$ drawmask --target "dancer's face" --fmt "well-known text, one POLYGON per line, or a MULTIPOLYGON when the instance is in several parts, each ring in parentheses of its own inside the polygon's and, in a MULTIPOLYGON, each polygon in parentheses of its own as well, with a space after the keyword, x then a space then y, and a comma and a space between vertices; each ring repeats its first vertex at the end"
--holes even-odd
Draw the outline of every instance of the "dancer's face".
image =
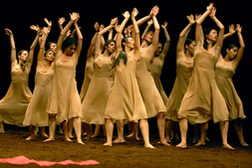
POLYGON ((129 37, 127 40, 126 46, 131 49, 134 49, 135 47, 135 42, 133 38, 129 37))
POLYGON ((23 52, 18 56, 20 61, 24 62, 28 61, 29 56, 28 51, 24 50, 25 51, 21 51, 23 52))
POLYGON ((216 42, 218 37, 218 33, 217 30, 213 29, 212 29, 208 35, 206 35, 207 39, 213 42, 216 42))
POLYGON ((55 59, 55 52, 51 51, 48 51, 45 57, 45 59, 51 62, 53 62, 55 59))
POLYGON ((107 50, 110 54, 114 52, 115 50, 115 44, 116 46, 115 41, 114 43, 113 41, 109 43, 106 47, 107 50))
POLYGON ((56 43, 51 43, 50 46, 50 50, 55 51, 56 51, 56 43))
POLYGON ((152 43, 153 35, 154 34, 153 31, 149 31, 146 35, 145 38, 144 38, 147 43, 150 44, 152 43))
POLYGON ((231 48, 233 49, 227 49, 227 54, 230 60, 232 60, 237 56, 238 52, 238 48, 236 47, 231 48))
POLYGON ((76 46, 77 45, 73 44, 71 45, 64 49, 66 50, 64 52, 66 56, 72 56, 75 51, 76 47, 76 46))

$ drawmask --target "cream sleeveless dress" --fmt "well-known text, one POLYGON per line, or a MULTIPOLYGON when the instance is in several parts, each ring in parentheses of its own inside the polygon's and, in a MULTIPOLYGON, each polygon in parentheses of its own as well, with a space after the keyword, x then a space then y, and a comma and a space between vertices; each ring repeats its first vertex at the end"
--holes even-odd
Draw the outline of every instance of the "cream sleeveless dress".
POLYGON ((235 73, 235 69, 233 66, 233 61, 228 62, 226 61, 221 57, 220 58, 217 63, 215 71, 217 85, 225 100, 228 108, 229 114, 229 118, 232 120, 239 118, 243 119, 246 118, 245 113, 244 115, 243 105, 241 100, 237 93, 233 83, 232 78, 235 73))
POLYGON ((142 52, 149 49, 149 47, 145 47, 147 48, 142 48, 141 51, 140 57, 137 62, 136 71, 136 76, 141 94, 147 111, 148 118, 150 118, 155 116, 160 112, 166 112, 166 108, 158 90, 156 86, 153 78, 150 72, 149 70, 148 72, 148 67, 150 63, 151 59, 151 57, 142 54, 147 52, 142 52))
POLYGON ((169 98, 166 107, 167 107, 167 111, 166 118, 171 120, 174 121, 178 121, 178 113, 180 106, 182 100, 189 84, 191 78, 193 67, 193 57, 189 58, 187 57, 183 54, 180 55, 182 56, 178 56, 176 62, 177 60, 176 66, 177 64, 176 71, 176 78, 174 83, 173 88, 169 96, 169 98))
POLYGON ((49 114, 57 114, 56 120, 60 123, 71 118, 76 117, 81 117, 81 102, 77 87, 75 76, 76 72, 76 67, 78 60, 79 59, 74 56, 70 57, 66 59, 61 56, 56 60, 54 74, 51 99, 47 110, 49 114))
POLYGON ((51 68, 45 70, 41 68, 36 69, 35 82, 35 87, 33 92, 33 96, 29 105, 26 112, 25 117, 23 124, 27 126, 31 125, 36 126, 43 127, 48 126, 48 117, 47 108, 50 101, 51 91, 53 79, 54 70, 51 68))
POLYGON ((141 96, 136 77, 136 61, 137 61, 135 57, 131 55, 127 55, 127 61, 126 66, 121 59, 120 63, 116 67, 113 86, 107 102, 105 113, 105 118, 111 118, 117 120, 135 121, 136 120, 143 119, 147 118, 147 115, 143 100, 141 96))
POLYGON ((178 118, 187 118, 190 123, 193 124, 204 123, 209 121, 213 119, 214 123, 221 121, 225 121, 229 119, 229 115, 225 100, 220 92, 216 83, 215 76, 215 66, 218 58, 217 54, 214 54, 209 52, 203 48, 203 45, 195 47, 195 49, 193 70, 191 80, 188 87, 180 106, 178 114, 178 118))
POLYGON ((9 88, 6 94, 0 101, 0 120, 4 121, 5 123, 10 124, 21 126, 23 126, 23 122, 27 107, 29 104, 32 97, 32 94, 28 86, 29 71, 27 66, 23 72, 21 68, 16 61, 12 67, 11 72, 11 83, 9 88))
POLYGON ((111 58, 101 55, 94 60, 94 64, 93 67, 94 67, 92 75, 88 89, 86 95, 82 104, 82 109, 83 117, 82 121, 91 124, 104 124, 105 122, 105 110, 108 98, 112 87, 113 81, 113 71, 111 58))

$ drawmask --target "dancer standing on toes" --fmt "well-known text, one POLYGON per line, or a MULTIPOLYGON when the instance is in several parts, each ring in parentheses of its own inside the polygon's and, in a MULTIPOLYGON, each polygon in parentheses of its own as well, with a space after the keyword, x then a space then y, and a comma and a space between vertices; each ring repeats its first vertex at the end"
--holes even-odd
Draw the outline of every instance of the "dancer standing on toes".
POLYGON ((178 122, 178 112, 181 102, 186 91, 191 78, 193 66, 193 57, 195 45, 195 41, 189 38, 188 37, 190 31, 192 27, 195 23, 194 17, 191 13, 191 15, 187 16, 188 21, 189 21, 188 25, 184 28, 182 32, 180 33, 176 51, 176 78, 166 106, 167 108, 166 120, 167 128, 166 127, 168 141, 171 141, 170 136, 171 138, 172 122, 178 122))
MULTIPOLYGON (((220 55, 222 45, 224 37, 224 27, 220 21, 215 17, 216 10, 213 6, 212 2, 207 8, 206 12, 202 16, 196 20, 196 30, 195 34, 196 44, 194 55, 194 59, 193 70, 191 80, 188 87, 183 99, 178 113, 179 123, 181 135, 181 142, 176 146, 182 148, 187 148, 187 140, 186 140, 188 125, 188 120, 191 124, 195 124, 199 123, 202 124, 201 130, 206 129, 205 125, 209 120, 213 119, 213 123, 220 122, 220 127, 222 138, 223 147, 230 149, 234 149, 227 143, 228 126, 228 122, 229 116, 227 107, 224 99, 220 92, 216 83, 215 76, 215 66, 220 55), (205 39, 201 25, 202 23, 209 14, 210 18, 216 23, 220 30, 219 35, 215 29, 209 29, 210 31, 206 33, 205 39)), ((199 143, 204 144, 205 140, 205 134, 201 136, 199 143)))
POLYGON ((105 121, 105 110, 107 102, 108 97, 112 87, 113 81, 113 63, 115 47, 116 43, 114 40, 107 40, 104 46, 105 49, 103 53, 100 46, 101 44, 102 35, 108 31, 108 30, 114 28, 117 23, 117 18, 112 19, 110 25, 105 28, 98 33, 96 38, 94 54, 93 72, 90 81, 88 89, 82 104, 82 109, 83 117, 82 121, 89 124, 94 124, 103 125, 105 121))
POLYGON ((70 20, 63 30, 62 30, 57 43, 55 62, 55 69, 53 82, 51 99, 48 107, 49 119, 49 137, 46 141, 50 141, 55 139, 56 117, 58 122, 63 124, 64 128, 64 137, 65 141, 71 141, 68 136, 67 123, 68 119, 73 119, 73 124, 77 140, 78 143, 83 144, 81 137, 81 119, 80 121, 81 113, 81 102, 80 97, 78 92, 75 78, 76 68, 78 61, 79 56, 82 48, 82 44, 83 38, 79 28, 77 22, 80 17, 78 13, 70 13, 70 20), (65 38, 66 33, 70 28, 74 24, 78 38, 77 42, 74 38, 65 38))
MULTIPOLYGON (((239 49, 235 44, 230 44, 226 50, 226 54, 224 58, 220 57, 216 65, 215 73, 216 75, 216 80, 218 87, 224 98, 226 102, 229 112, 229 117, 231 121, 234 121, 234 126, 240 142, 242 146, 248 146, 248 144, 244 141, 243 132, 242 119, 246 118, 245 114, 244 114, 242 102, 240 98, 237 93, 233 83, 232 78, 242 58, 244 51, 245 46, 243 38, 241 33, 242 29, 242 27, 238 24, 237 23, 236 30, 239 41, 240 47, 239 49)), ((235 32, 234 27, 234 25, 231 25, 229 29, 234 30, 230 32, 235 32)))
POLYGON ((6 28, 4 33, 10 37, 11 51, 11 83, 9 88, 6 94, 0 101, 0 132, 4 134, 4 129, 3 122, 19 126, 23 126, 23 122, 26 110, 31 100, 32 94, 28 86, 28 81, 29 75, 33 61, 34 50, 37 44, 38 40, 39 34, 36 28, 32 26, 30 30, 35 30, 37 33, 35 39, 30 47, 29 54, 27 50, 22 50, 18 52, 18 61, 16 55, 16 50, 14 38, 13 34, 11 30, 6 28))
MULTIPOLYGON (((127 37, 122 40, 122 32, 130 16, 129 12, 126 12, 123 14, 125 18, 121 25, 117 28, 116 45, 116 68, 114 80, 114 84, 111 92, 109 96, 105 112, 105 124, 106 128, 107 142, 103 145, 108 146, 112 146, 113 130, 114 125, 113 120, 119 120, 136 121, 140 119, 140 129, 141 129, 144 141, 144 146, 148 148, 154 148, 149 141, 149 130, 148 126, 146 110, 139 90, 138 85, 135 74, 136 72, 136 62, 140 55, 140 40, 139 29, 136 22, 135 17, 137 16, 138 12, 136 8, 134 8, 131 14, 131 19, 134 25, 135 37, 127 37), (125 50, 122 50, 121 42, 122 44, 125 50)), ((118 134, 118 138, 123 138, 123 127, 118 134)))
POLYGON ((37 126, 41 128, 41 132, 42 136, 48 138, 48 137, 45 132, 45 127, 48 126, 48 120, 47 107, 50 100, 51 90, 53 78, 54 70, 54 64, 53 64, 55 57, 55 51, 49 49, 45 53, 45 43, 48 35, 50 31, 48 27, 44 27, 41 31, 42 35, 42 40, 40 45, 40 49, 38 54, 36 71, 35 82, 35 87, 33 92, 33 96, 29 105, 26 112, 23 124, 27 126, 29 126, 30 134, 30 136, 25 140, 30 140, 35 138, 35 134, 34 134, 36 127, 37 126))

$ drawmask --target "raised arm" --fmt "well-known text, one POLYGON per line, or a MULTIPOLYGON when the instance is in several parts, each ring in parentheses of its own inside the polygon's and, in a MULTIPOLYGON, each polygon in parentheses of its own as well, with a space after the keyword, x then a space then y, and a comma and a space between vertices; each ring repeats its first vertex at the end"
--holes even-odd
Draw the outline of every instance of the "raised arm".
POLYGON ((116 38, 116 53, 117 53, 116 55, 120 54, 119 53, 122 49, 121 43, 122 39, 122 32, 126 24, 130 17, 130 15, 128 11, 125 11, 123 14, 124 18, 123 22, 119 25, 116 26, 116 33, 117 31, 116 38))
POLYGON ((46 40, 50 31, 51 30, 47 27, 45 27, 41 30, 42 34, 42 37, 39 51, 37 61, 37 65, 38 67, 39 63, 43 62, 44 59, 45 47, 46 40))
POLYGON ((234 24, 230 24, 232 25, 229 25, 229 32, 228 33, 224 35, 224 39, 231 36, 235 33, 235 28, 234 24))
POLYGON ((87 52, 87 58, 93 57, 92 56, 94 51, 94 47, 98 32, 99 32, 99 23, 97 22, 95 22, 94 27, 96 32, 92 38, 87 52))
POLYGON ((141 37, 142 41, 144 39, 146 35, 149 31, 153 23, 153 20, 149 20, 151 21, 148 21, 147 25, 141 37))
POLYGON ((166 56, 170 46, 170 40, 171 42, 170 36, 167 30, 167 25, 169 24, 165 21, 161 26, 164 32, 166 40, 162 51, 160 55, 160 60, 161 58, 162 62, 164 61, 165 57, 166 56))
POLYGON ((211 4, 207 7, 207 9, 204 13, 204 14, 199 17, 196 21, 196 25, 195 36, 196 45, 201 44, 203 44, 204 39, 204 35, 201 24, 202 24, 202 23, 205 19, 211 12, 213 8, 213 3, 209 3, 211 4))
POLYGON ((152 16, 153 24, 155 29, 152 40, 152 45, 156 50, 158 47, 159 38, 160 26, 157 19, 156 14, 157 16, 159 9, 157 5, 154 11, 154 14, 152 16))
POLYGON ((73 12, 73 13, 70 14, 70 20, 66 26, 65 26, 61 32, 57 42, 56 55, 56 56, 55 60, 59 59, 57 57, 62 54, 61 53, 62 44, 66 36, 66 34, 69 30, 72 25, 77 18, 78 20, 79 15, 78 14, 73 12))
MULTIPOLYGON (((131 14, 131 19, 133 24, 135 35, 135 53, 141 53, 140 52, 140 33, 139 28, 136 21, 135 17, 138 15, 138 11, 137 8, 134 8, 131 14)), ((136 54, 138 55, 140 54, 136 54)))
POLYGON ((218 52, 220 53, 222 46, 224 38, 224 27, 222 23, 217 19, 215 13, 216 15, 216 8, 213 8, 210 14, 210 18, 215 22, 219 29, 218 37, 215 46, 216 44, 216 48, 217 52, 218 52))
POLYGON ((33 25, 31 26, 30 27, 31 30, 35 30, 37 32, 36 35, 36 36, 33 42, 30 47, 29 54, 28 66, 27 64, 28 67, 28 70, 29 72, 33 63, 34 50, 38 42, 39 37, 40 29, 38 25, 36 26, 33 25))
MULTIPOLYGON (((187 26, 183 29, 179 36, 179 39, 177 45, 176 52, 178 53, 183 52, 184 54, 184 48, 185 42, 191 29, 193 24, 195 23, 194 17, 191 13, 191 15, 188 15, 187 18, 189 22, 187 26)), ((181 54, 176 54, 177 56, 181 54)))
POLYGON ((77 23, 78 19, 79 19, 79 15, 77 13, 77 19, 75 19, 74 24, 78 40, 77 42, 77 46, 75 52, 77 57, 79 58, 81 52, 83 41, 83 37, 79 27, 77 23))
POLYGON ((101 44, 101 39, 103 34, 110 30, 114 27, 115 27, 118 21, 118 18, 113 18, 115 19, 111 19, 110 25, 104 28, 99 32, 98 31, 97 36, 95 44, 95 57, 96 57, 102 54, 101 47, 100 48, 101 44))
POLYGON ((3 29, 5 30, 5 34, 9 36, 10 37, 11 51, 11 67, 13 67, 16 63, 17 62, 16 55, 16 49, 15 45, 14 36, 11 30, 7 28, 3 29))
POLYGON ((242 59, 243 53, 244 53, 245 45, 242 34, 241 35, 242 28, 238 23, 236 26, 236 29, 239 41, 240 47, 238 51, 237 57, 235 58, 234 63, 234 68, 236 69, 239 64, 241 59, 242 59))

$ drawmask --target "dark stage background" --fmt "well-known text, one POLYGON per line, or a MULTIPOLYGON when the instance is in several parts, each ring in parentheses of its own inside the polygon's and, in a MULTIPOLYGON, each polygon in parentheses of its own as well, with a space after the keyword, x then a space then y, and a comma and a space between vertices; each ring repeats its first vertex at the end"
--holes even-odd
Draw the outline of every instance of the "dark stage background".
MULTIPOLYGON (((183 1, 177 0, 171 1, 165 0, 135 1, 131 0, 123 1, 119 0, 95 1, 82 1, 78 0, 68 1, 14 1, 9 0, 1 4, 0 16, 1 20, 0 29, 0 47, 1 51, 0 70, 1 74, 0 91, 0 98, 2 98, 6 93, 11 81, 10 76, 10 46, 9 37, 4 34, 4 28, 6 27, 11 29, 14 35, 17 51, 24 49, 28 49, 35 37, 35 32, 30 30, 29 26, 33 24, 37 24, 41 27, 46 25, 42 18, 46 17, 53 22, 53 26, 47 41, 56 41, 60 32, 57 23, 59 17, 65 17, 67 23, 69 20, 69 12, 80 12, 80 18, 78 22, 84 37, 84 42, 82 51, 77 68, 76 77, 79 91, 82 85, 84 75, 85 57, 91 39, 94 33, 93 24, 97 21, 105 25, 109 24, 111 18, 118 17, 120 23, 123 19, 122 13, 127 10, 131 12, 133 7, 137 7, 139 11, 138 19, 146 16, 154 5, 157 5, 161 8, 157 17, 160 23, 164 21, 168 21, 168 31, 171 37, 171 42, 170 49, 167 55, 161 78, 165 91, 169 95, 175 79, 176 68, 175 55, 176 47, 179 34, 188 23, 186 15, 193 14, 201 14, 205 11, 207 6, 210 2, 214 2, 217 9, 216 17, 225 25, 225 33, 228 33, 228 25, 240 23, 243 28, 242 31, 246 47, 244 55, 233 79, 235 86, 244 106, 245 113, 247 117, 244 122, 245 136, 248 142, 252 143, 252 135, 249 135, 252 124, 251 106, 248 104, 251 97, 250 77, 251 77, 250 57, 251 53, 251 28, 249 15, 251 9, 248 1, 243 0, 235 1, 217 1, 201 0, 183 1)), ((39 49, 37 45, 35 52, 33 65, 29 80, 29 87, 33 92, 34 84, 34 79, 36 63, 36 57, 39 49)), ((238 44, 238 37, 235 35, 224 42, 224 46, 231 41, 236 41, 238 44)), ((216 25, 208 17, 203 24, 203 27, 209 25, 216 25)), ((161 29, 160 38, 161 42, 165 40, 161 29)), ((143 33, 146 24, 139 28, 143 33)), ((230 130, 231 136, 234 136, 233 131, 233 126, 230 130)), ((189 35, 193 37, 194 27, 189 35)), ((217 131, 219 136, 219 130, 216 126, 217 131)))

